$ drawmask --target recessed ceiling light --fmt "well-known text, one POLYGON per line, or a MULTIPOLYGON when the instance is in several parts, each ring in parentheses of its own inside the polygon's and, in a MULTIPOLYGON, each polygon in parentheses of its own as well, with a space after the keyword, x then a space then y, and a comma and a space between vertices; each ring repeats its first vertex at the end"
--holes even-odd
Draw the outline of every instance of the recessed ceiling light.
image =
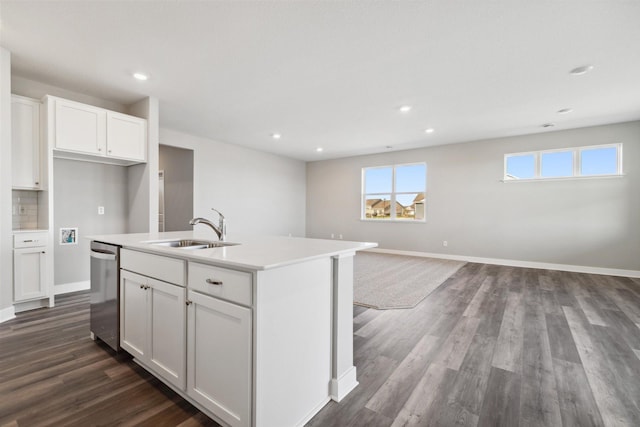
POLYGON ((281 134, 277 133, 273 133, 272 132, 271 137, 276 140, 281 138, 282 136, 281 134))
POLYGON ((432 128, 427 128, 426 130, 425 128, 425 133, 429 134, 434 132, 435 130, 432 128))
POLYGON ((564 108, 557 111, 558 114, 567 114, 573 111, 573 109, 569 108, 564 108))
POLYGON ((134 73, 133 76, 135 78, 138 80, 144 81, 148 80, 148 75, 141 73, 134 73))
POLYGON ((323 148, 321 147, 317 147, 316 150, 316 152, 322 152, 323 150, 323 148))
POLYGON ((585 74, 590 71, 593 70, 594 66, 592 65, 585 65, 572 69, 569 74, 576 75, 581 75, 585 74))
POLYGON ((554 127, 555 125, 555 123, 546 123, 542 125, 543 128, 547 128, 554 127))
POLYGON ((407 113, 411 111, 412 107, 409 105, 404 105, 398 108, 399 112, 403 113, 407 113))

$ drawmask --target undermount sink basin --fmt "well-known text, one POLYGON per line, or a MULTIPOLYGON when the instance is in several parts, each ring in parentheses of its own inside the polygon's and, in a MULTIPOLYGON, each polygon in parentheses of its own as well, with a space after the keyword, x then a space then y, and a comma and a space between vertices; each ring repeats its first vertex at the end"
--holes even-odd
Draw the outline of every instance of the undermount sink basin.
POLYGON ((160 246, 176 248, 185 249, 199 249, 214 248, 230 246, 238 245, 238 243, 235 243, 219 241, 191 240, 182 239, 180 240, 176 240, 153 242, 149 242, 150 244, 160 246))

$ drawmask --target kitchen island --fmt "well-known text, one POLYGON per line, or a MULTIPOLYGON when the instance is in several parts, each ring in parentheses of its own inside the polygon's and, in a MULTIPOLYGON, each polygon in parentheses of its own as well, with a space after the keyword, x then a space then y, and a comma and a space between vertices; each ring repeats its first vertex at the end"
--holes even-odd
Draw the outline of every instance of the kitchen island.
POLYGON ((227 426, 303 426, 331 399, 339 401, 357 385, 353 356, 352 304, 353 300, 353 258, 356 251, 376 247, 375 243, 283 237, 232 236, 226 240, 234 245, 209 248, 199 246, 171 247, 166 242, 217 241, 216 236, 208 230, 197 231, 91 236, 92 240, 121 246, 120 309, 120 344, 139 363, 212 418, 227 426))

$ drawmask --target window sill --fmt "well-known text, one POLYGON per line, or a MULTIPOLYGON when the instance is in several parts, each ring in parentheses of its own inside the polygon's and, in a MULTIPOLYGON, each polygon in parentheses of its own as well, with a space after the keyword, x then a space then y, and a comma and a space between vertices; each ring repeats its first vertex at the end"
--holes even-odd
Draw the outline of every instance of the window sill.
POLYGON ((541 178, 519 179, 501 179, 500 182, 505 183, 530 182, 537 182, 560 181, 585 180, 600 179, 624 178, 626 176, 623 174, 613 174, 609 175, 603 175, 581 176, 562 177, 548 178, 541 178))
POLYGON ((416 224, 424 224, 426 223, 426 219, 422 220, 400 220, 394 219, 396 220, 390 219, 369 219, 362 218, 358 219, 362 222, 375 223, 395 223, 416 224))

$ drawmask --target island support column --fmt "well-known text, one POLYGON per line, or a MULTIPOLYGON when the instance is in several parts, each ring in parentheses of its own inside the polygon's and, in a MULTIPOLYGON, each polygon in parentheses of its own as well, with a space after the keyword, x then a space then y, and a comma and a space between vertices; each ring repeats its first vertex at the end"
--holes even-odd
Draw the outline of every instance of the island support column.
POLYGON ((356 368, 353 364, 353 286, 354 252, 333 257, 333 304, 332 347, 332 377, 330 385, 330 392, 332 400, 339 402, 359 384, 356 378, 356 368))

